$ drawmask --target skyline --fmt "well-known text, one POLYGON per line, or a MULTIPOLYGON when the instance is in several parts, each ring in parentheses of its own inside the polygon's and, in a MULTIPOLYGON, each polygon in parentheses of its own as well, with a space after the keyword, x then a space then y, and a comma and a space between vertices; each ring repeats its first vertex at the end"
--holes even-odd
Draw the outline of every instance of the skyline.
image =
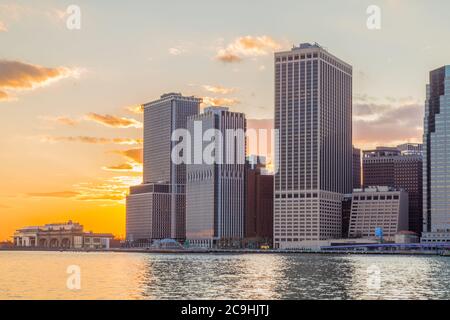
POLYGON ((263 125, 273 120, 273 52, 287 50, 301 42, 315 41, 354 66, 353 132, 355 146, 365 149, 375 146, 421 141, 425 90, 429 71, 446 64, 445 55, 449 52, 450 44, 436 41, 445 38, 450 22, 438 19, 440 12, 450 5, 441 1, 440 11, 420 13, 425 3, 416 1, 378 1, 382 10, 382 30, 370 31, 365 26, 367 1, 347 1, 352 7, 330 2, 312 4, 284 1, 295 7, 308 9, 280 14, 273 3, 261 1, 261 13, 269 14, 278 23, 268 24, 264 14, 254 16, 251 4, 229 5, 200 1, 195 7, 176 0, 170 4, 138 3, 133 6, 133 14, 120 4, 108 4, 108 10, 100 9, 99 5, 80 1, 83 22, 81 30, 71 31, 66 29, 63 15, 66 5, 52 1, 43 1, 31 7, 24 1, 18 1, 19 5, 0 4, 0 41, 5 44, 0 59, 0 147, 8 152, 1 153, 0 213, 2 217, 0 240, 8 238, 16 228, 27 225, 64 221, 73 219, 96 231, 124 235, 125 223, 124 197, 129 185, 141 183, 142 114, 137 113, 136 106, 155 99, 163 93, 175 91, 204 98, 205 102, 228 105, 232 111, 244 112, 249 119, 263 119, 263 125), (165 21, 174 2, 183 14, 192 12, 202 18, 194 21, 189 14, 165 21), (214 11, 233 17, 237 22, 224 25, 215 20, 214 11), (427 30, 421 30, 418 22, 434 21, 427 30), (284 18, 297 13, 302 17, 294 22, 284 18), (394 18, 402 13, 402 23, 397 25, 394 18), (324 15, 310 17, 310 10, 324 15), (410 40, 404 33, 412 29, 410 40), (26 33, 33 29, 33 39, 26 33))

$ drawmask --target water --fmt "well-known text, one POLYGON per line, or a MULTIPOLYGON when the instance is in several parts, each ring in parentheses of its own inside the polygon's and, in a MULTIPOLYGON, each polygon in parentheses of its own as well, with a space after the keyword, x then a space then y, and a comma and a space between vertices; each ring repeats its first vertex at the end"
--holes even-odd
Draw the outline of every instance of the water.
POLYGON ((274 254, 248 254, 244 255, 222 254, 189 254, 183 255, 124 253, 22 252, 0 251, 0 299, 450 299, 450 257, 354 255, 338 256, 299 254, 294 255, 274 254), (81 290, 71 290, 67 288, 67 267, 74 264, 81 268, 81 290), (379 278, 368 278, 376 276, 376 272, 368 274, 368 270, 380 271, 379 278))

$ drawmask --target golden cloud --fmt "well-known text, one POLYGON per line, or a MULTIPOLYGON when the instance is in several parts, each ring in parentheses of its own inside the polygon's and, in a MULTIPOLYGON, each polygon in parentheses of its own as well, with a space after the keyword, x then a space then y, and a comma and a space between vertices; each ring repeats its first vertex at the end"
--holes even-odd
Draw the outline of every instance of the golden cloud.
POLYGON ((136 149, 121 150, 117 150, 113 151, 113 153, 121 155, 135 162, 140 164, 143 163, 143 149, 141 148, 134 148, 136 149))
POLYGON ((239 37, 229 44, 224 48, 219 48, 219 49, 216 55, 216 59, 223 62, 228 63, 237 62, 241 61, 244 57, 252 57, 263 56, 281 48, 280 44, 269 36, 264 35, 259 37, 247 36, 239 37))
POLYGON ((100 137, 82 136, 74 136, 60 137, 46 136, 41 139, 41 141, 46 142, 76 142, 92 144, 112 144, 127 145, 131 145, 142 144, 143 140, 142 139, 126 138, 104 138, 100 137))
POLYGON ((136 114, 142 114, 144 110, 143 109, 143 105, 139 105, 141 104, 137 105, 134 105, 125 107, 125 111, 126 110, 131 113, 136 114))
POLYGON ((204 97, 202 98, 203 100, 202 105, 205 106, 233 106, 238 104, 241 102, 237 99, 233 98, 224 98, 208 97, 204 97))
POLYGON ((138 128, 142 128, 142 124, 140 121, 130 118, 121 117, 110 115, 102 115, 95 113, 90 113, 85 116, 86 120, 94 121, 94 122, 102 124, 106 126, 117 128, 132 128, 130 127, 138 128))
POLYGON ((34 197, 45 197, 64 198, 71 198, 75 197, 80 194, 78 192, 68 191, 59 191, 57 192, 52 192, 32 193, 28 193, 27 196, 34 197))
POLYGON ((8 94, 6 92, 0 91, 0 101, 4 100, 8 100, 9 98, 8 94))
POLYGON ((78 78, 82 71, 81 69, 73 69, 65 67, 49 68, 17 61, 15 61, 0 59, 0 91, 4 101, 5 97, 9 99, 9 91, 18 91, 33 90, 40 87, 46 86, 62 79, 71 77, 78 78))
POLYGON ((226 88, 222 86, 216 86, 206 85, 201 86, 207 91, 210 92, 217 94, 227 94, 235 92, 237 90, 234 88, 226 88))
POLYGON ((76 190, 79 191, 79 195, 77 196, 77 200, 88 201, 111 201, 118 202, 123 204, 126 196, 128 192, 130 186, 137 185, 142 182, 142 178, 134 176, 117 176, 110 179, 96 183, 81 183, 75 186, 76 190))
POLYGON ((142 168, 142 164, 131 161, 125 163, 117 165, 109 166, 102 167, 102 169, 106 171, 123 172, 131 172, 142 173, 143 169, 142 168))

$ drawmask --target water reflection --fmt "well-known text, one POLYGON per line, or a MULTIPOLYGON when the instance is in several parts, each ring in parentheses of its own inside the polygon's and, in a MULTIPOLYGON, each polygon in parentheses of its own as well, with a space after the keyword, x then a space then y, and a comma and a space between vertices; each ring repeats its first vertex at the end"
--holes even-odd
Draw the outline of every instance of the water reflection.
POLYGON ((160 254, 93 253, 32 252, 0 252, 0 299, 450 299, 450 259, 443 257, 377 256, 280 255, 270 254, 240 255, 194 254, 180 255, 160 254), (66 285, 68 275, 66 271, 69 265, 78 265, 81 269, 82 290, 69 290, 66 285), (368 269, 372 265, 380 270, 380 287, 375 288, 368 286, 368 269))

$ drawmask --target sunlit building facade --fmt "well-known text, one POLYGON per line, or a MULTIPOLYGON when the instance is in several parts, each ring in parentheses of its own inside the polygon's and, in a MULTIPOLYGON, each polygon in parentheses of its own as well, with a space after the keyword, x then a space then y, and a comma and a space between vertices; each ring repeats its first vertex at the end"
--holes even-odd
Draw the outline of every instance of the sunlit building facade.
POLYGON ((239 241, 244 237, 245 185, 245 141, 246 119, 243 113, 232 112, 223 107, 208 107, 202 114, 190 117, 188 121, 188 126, 194 151, 191 155, 191 163, 187 165, 186 206, 186 238, 191 245, 207 247, 226 245, 234 241, 239 241), (213 162, 203 157, 204 153, 213 154, 213 162), (207 139, 206 135, 214 129, 214 135, 207 139), (214 150, 208 152, 208 147, 214 144, 214 150))
POLYGON ((280 248, 295 248, 316 245, 319 241, 341 237, 342 214, 341 209, 343 195, 351 193, 353 184, 352 177, 352 67, 316 44, 302 44, 289 51, 275 53, 275 128, 280 133, 277 145, 278 170, 275 175, 274 224, 274 246, 280 248))
POLYGON ((177 164, 173 162, 170 154, 179 141, 172 141, 172 133, 178 129, 187 129, 187 117, 198 114, 201 101, 200 98, 183 96, 179 93, 163 94, 159 100, 144 104, 144 139, 143 162, 143 185, 132 189, 127 199, 127 241, 150 241, 157 239, 170 238, 180 240, 185 240, 185 197, 186 163, 177 164))

